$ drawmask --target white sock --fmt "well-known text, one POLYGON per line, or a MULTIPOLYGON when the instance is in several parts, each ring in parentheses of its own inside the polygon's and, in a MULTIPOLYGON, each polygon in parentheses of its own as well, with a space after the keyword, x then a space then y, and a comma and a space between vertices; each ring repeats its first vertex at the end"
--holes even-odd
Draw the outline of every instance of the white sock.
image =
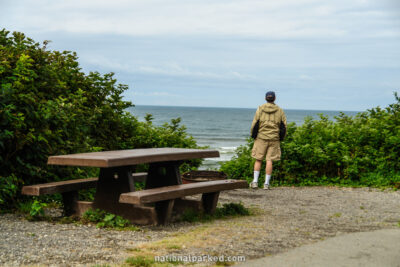
POLYGON ((271 179, 271 175, 267 175, 266 173, 265 184, 268 185, 269 185, 270 179, 271 179))
POLYGON ((254 171, 254 176, 253 183, 258 183, 258 179, 260 174, 260 171, 254 171))

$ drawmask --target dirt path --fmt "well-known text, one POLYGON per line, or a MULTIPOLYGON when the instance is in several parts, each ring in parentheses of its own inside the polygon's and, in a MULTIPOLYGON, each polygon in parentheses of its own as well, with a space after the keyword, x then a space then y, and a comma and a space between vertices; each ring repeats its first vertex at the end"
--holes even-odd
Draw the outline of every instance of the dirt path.
MULTIPOLYGON (((257 215, 203 223, 180 223, 159 227, 145 227, 139 232, 125 232, 101 230, 91 226, 67 225, 52 224, 47 222, 28 222, 15 215, 0 215, 0 266, 32 265, 37 264, 61 266, 91 265, 97 263, 122 263, 128 256, 146 255, 150 256, 179 255, 245 256, 247 260, 280 253, 305 244, 309 244, 344 233, 369 231, 378 229, 399 228, 400 216, 400 192, 386 191, 364 188, 310 187, 279 187, 269 191, 245 189, 225 192, 220 195, 220 203, 240 202, 255 211, 257 215)), ((204 261, 201 265, 213 263, 204 261)))

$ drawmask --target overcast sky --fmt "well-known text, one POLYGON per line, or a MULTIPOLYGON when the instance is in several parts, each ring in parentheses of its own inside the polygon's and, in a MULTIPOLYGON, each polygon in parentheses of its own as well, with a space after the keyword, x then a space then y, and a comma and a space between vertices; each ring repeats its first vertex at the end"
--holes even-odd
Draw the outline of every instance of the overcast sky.
POLYGON ((12 31, 21 31, 36 41, 51 40, 50 49, 76 51, 83 71, 115 72, 119 82, 130 85, 124 97, 138 105, 167 105, 190 106, 239 107, 254 108, 263 103, 266 90, 274 90, 277 95, 277 103, 284 108, 292 109, 347 110, 365 110, 379 105, 383 107, 394 102, 393 91, 400 92, 400 0, 265 0, 261 1, 249 0, 91 0, 35 0, 0 0, 0 27, 12 31))

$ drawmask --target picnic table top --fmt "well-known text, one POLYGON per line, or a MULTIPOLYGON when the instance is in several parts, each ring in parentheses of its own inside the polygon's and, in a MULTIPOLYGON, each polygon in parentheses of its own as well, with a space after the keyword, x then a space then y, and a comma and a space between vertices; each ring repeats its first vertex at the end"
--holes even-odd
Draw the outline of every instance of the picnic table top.
POLYGON ((148 163, 157 162, 176 161, 202 158, 219 157, 219 153, 217 150, 203 149, 170 148, 146 148, 142 149, 138 149, 122 150, 84 153, 63 155, 54 156, 50 156, 47 163, 51 165, 85 166, 92 167, 110 167, 127 166, 148 163))

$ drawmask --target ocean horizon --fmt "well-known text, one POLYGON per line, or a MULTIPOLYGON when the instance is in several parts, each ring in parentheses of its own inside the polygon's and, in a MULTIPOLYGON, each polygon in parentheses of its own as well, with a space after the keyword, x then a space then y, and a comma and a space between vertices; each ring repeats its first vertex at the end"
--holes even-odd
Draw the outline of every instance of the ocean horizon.
MULTIPOLYGON (((251 108, 204 107, 165 106, 140 105, 136 105, 128 109, 140 121, 144 121, 146 114, 152 114, 153 118, 153 124, 158 126, 177 118, 181 118, 181 125, 185 126, 189 135, 193 136, 199 146, 207 146, 211 149, 217 149, 220 153, 220 158, 215 158, 205 159, 200 169, 217 169, 220 163, 230 160, 234 155, 237 148, 241 145, 246 144, 246 140, 250 135, 250 127, 257 107, 251 108)), ((343 111, 321 110, 308 110, 284 109, 288 123, 293 122, 297 125, 301 125, 306 117, 310 116, 315 119, 319 119, 319 114, 323 114, 327 116, 332 120, 342 112, 347 115, 353 116, 361 111, 343 111)))
MULTIPOLYGON (((250 107, 230 107, 204 106, 182 106, 164 105, 160 105, 134 104, 133 108, 138 107, 155 107, 176 108, 191 108, 210 109, 208 108, 215 109, 245 109, 256 110, 258 106, 249 108, 250 107)), ((285 108, 284 111, 288 110, 295 111, 299 111, 322 112, 338 112, 336 113, 342 112, 347 113, 345 112, 357 113, 362 112, 364 111, 350 110, 330 110, 310 109, 293 109, 285 108)), ((277 105, 281 107, 283 106, 277 105)))

